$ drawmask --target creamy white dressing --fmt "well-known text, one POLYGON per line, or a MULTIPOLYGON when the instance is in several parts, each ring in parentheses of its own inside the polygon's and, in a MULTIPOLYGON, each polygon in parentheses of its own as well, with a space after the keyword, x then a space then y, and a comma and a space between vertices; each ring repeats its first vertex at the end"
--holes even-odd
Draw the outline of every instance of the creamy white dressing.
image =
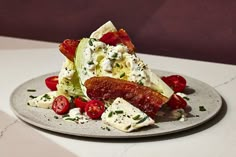
POLYGON ((51 91, 53 92, 49 92, 45 94, 40 95, 32 99, 28 100, 28 105, 30 106, 43 108, 48 109, 52 108, 52 103, 56 96, 57 96, 57 92, 55 91, 51 91))
POLYGON ((73 108, 72 110, 71 108, 68 114, 68 115, 63 117, 64 120, 69 121, 75 122, 81 124, 88 122, 89 119, 88 116, 81 114, 80 108, 73 108))

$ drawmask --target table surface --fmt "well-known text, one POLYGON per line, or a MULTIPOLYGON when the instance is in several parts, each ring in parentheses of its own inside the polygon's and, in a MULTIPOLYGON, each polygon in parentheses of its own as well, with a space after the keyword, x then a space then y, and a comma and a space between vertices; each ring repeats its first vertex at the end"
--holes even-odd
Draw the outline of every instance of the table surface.
MULTIPOLYGON (((37 132, 41 135, 76 156, 85 157, 90 157, 99 156, 104 157, 112 156, 116 157, 134 156, 138 157, 149 156, 155 156, 170 157, 175 156, 180 157, 188 157, 186 156, 197 157, 202 156, 207 157, 211 156, 218 157, 226 156, 231 157, 235 156, 236 152, 235 145, 236 147, 236 113, 235 115, 236 107, 235 91, 236 83, 236 65, 231 65, 191 60, 150 55, 138 53, 138 56, 148 63, 151 68, 163 70, 186 75, 202 81, 208 84, 217 90, 223 99, 223 106, 220 112, 215 118, 200 126, 190 130, 178 133, 163 136, 137 139, 99 139, 65 136, 49 132, 29 126, 30 129, 37 132)), ((48 73, 60 70, 64 58, 58 50, 58 43, 51 43, 12 38, 4 37, 0 37, 0 65, 1 69, 0 86, 1 101, 0 106, 0 111, 4 112, 17 119, 10 107, 9 100, 11 94, 15 88, 24 82, 32 78, 48 73)))

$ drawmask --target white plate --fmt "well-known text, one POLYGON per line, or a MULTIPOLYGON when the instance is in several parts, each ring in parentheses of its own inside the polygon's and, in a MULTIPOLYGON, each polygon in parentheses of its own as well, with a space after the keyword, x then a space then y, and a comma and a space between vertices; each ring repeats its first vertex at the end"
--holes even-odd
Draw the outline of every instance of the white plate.
MULTIPOLYGON (((49 91, 45 86, 44 81, 48 76, 57 75, 58 73, 53 73, 44 75, 30 80, 24 83, 15 89, 10 98, 11 106, 16 115, 21 119, 35 126, 51 131, 64 134, 87 137, 106 138, 134 138, 154 136, 158 136, 172 133, 181 131, 195 127, 207 121, 212 118, 218 113, 221 108, 222 104, 222 100, 220 95, 216 92, 214 88, 198 80, 185 76, 187 82, 188 88, 187 92, 189 99, 188 103, 192 109, 190 113, 192 116, 187 119, 187 121, 166 121, 156 123, 156 125, 144 128, 134 132, 129 133, 125 133, 109 127, 111 129, 110 131, 102 129, 103 125, 100 119, 96 121, 92 120, 87 123, 83 124, 77 124, 73 122, 64 121, 61 118, 57 119, 55 118, 56 114, 52 110, 33 107, 28 106, 27 103, 30 95, 36 96, 45 93, 49 91), (200 111, 198 106, 204 106, 207 111, 200 111), (36 92, 30 92, 26 89, 36 89, 36 92)), ((155 70, 153 71, 163 76, 173 74, 163 71, 155 70)))

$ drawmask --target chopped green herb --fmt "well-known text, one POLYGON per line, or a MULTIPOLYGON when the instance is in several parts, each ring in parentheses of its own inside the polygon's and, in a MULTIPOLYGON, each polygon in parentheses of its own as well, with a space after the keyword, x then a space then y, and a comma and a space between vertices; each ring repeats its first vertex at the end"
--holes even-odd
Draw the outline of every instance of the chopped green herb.
POLYGON ((108 127, 105 128, 107 129, 105 130, 110 131, 110 128, 108 127))
POLYGON ((116 110, 115 113, 118 114, 123 114, 125 112, 122 110, 116 110))
POLYGON ((62 118, 69 117, 69 115, 67 114, 63 115, 62 114, 62 118))
POLYGON ((108 115, 108 117, 112 117, 113 113, 112 110, 108 115))
POLYGON ((205 107, 203 106, 199 106, 199 111, 206 111, 205 107))
POLYGON ((36 89, 27 89, 28 92, 36 92, 36 89))
POLYGON ((75 118, 65 117, 65 120, 69 120, 73 121, 77 120, 75 118))
POLYGON ((147 116, 143 118, 136 123, 137 124, 144 122, 148 117, 149 116, 147 116))
POLYGON ((116 63, 116 67, 120 67, 120 64, 116 63))
POLYGON ((95 63, 93 61, 89 61, 88 64, 91 65, 95 63))
POLYGON ((92 46, 93 46, 93 42, 91 38, 89 41, 89 45, 92 46))
POLYGON ((120 76, 120 78, 124 77, 125 76, 125 72, 123 72, 120 76))
POLYGON ((42 98, 48 99, 52 99, 51 98, 48 94, 44 94, 42 98))
POLYGON ((29 97, 33 99, 37 97, 37 96, 30 95, 29 97))
POLYGON ((187 97, 183 97, 184 99, 188 101, 189 100, 191 100, 187 97))
POLYGON ((114 58, 116 58, 118 55, 118 53, 115 53, 111 56, 114 58))
POLYGON ((125 129, 127 130, 131 128, 131 125, 128 125, 125 129))
POLYGON ((135 115, 137 116, 133 117, 133 120, 139 120, 140 119, 140 115, 135 115))
POLYGON ((140 80, 138 83, 138 84, 143 85, 143 82, 140 80))
POLYGON ((55 120, 56 119, 60 118, 58 116, 54 116, 55 120))

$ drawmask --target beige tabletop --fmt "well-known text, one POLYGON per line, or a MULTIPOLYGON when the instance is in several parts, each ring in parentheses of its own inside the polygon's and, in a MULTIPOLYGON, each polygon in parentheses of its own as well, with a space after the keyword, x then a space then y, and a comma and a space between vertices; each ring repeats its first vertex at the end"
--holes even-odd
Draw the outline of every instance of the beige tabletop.
POLYGON ((22 49, 31 49, 50 48, 54 48, 58 46, 60 44, 56 43, 42 41, 39 41, 27 39, 16 38, 3 36, 0 36, 0 50, 5 50, 22 49))

